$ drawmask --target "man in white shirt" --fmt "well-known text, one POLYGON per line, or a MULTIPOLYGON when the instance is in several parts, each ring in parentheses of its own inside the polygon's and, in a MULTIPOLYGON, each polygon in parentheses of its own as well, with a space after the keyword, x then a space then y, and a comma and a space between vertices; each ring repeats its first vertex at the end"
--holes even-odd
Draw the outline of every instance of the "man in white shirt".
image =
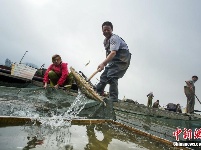
POLYGON ((113 26, 111 22, 107 21, 102 24, 102 31, 104 36, 106 37, 103 43, 106 51, 106 57, 100 65, 98 65, 98 70, 102 71, 104 68, 104 72, 101 74, 100 81, 99 83, 98 83, 96 88, 98 93, 102 95, 104 93, 104 89, 107 84, 109 84, 110 85, 109 90, 109 100, 114 102, 118 101, 118 79, 123 77, 130 64, 131 54, 129 51, 128 47, 124 40, 120 37, 119 36, 112 33, 113 31, 113 26))

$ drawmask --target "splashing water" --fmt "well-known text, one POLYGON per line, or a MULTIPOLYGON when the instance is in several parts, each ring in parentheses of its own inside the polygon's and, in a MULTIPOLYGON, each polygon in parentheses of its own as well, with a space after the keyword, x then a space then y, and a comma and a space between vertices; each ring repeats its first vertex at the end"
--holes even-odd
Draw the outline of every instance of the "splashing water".
POLYGON ((73 103, 68 109, 67 111, 62 114, 58 115, 52 115, 52 117, 43 117, 35 118, 40 122, 41 122, 42 125, 47 126, 51 126, 53 128, 70 126, 71 120, 79 117, 77 117, 77 116, 82 109, 83 109, 85 105, 88 101, 87 101, 85 96, 82 94, 80 90, 78 90, 78 94, 73 103))
POLYGON ((33 139, 35 138, 40 141, 40 140, 44 140, 44 137, 46 137, 46 142, 47 140, 46 146, 51 145, 53 145, 50 143, 55 143, 56 141, 56 146, 61 148, 66 147, 72 148, 72 146, 70 142, 71 140, 71 133, 69 129, 71 127, 71 123, 72 119, 77 118, 78 118, 77 115, 84 107, 87 102, 86 98, 79 90, 78 93, 78 94, 73 103, 68 109, 67 111, 60 115, 54 115, 51 117, 43 117, 35 118, 31 121, 33 122, 37 120, 42 124, 39 126, 33 125, 25 127, 25 129, 30 135, 31 139, 33 139))
POLYGON ((78 116, 77 116, 80 112, 85 106, 89 99, 88 99, 82 94, 80 90, 78 90, 78 94, 77 97, 68 95, 65 91, 61 90, 54 90, 50 89, 50 91, 47 91, 42 88, 28 88, 20 89, 20 94, 19 92, 19 88, 2 88, 1 90, 0 97, 1 95, 0 102, 0 115, 8 116, 12 116, 29 117, 36 120, 40 121, 41 123, 45 125, 56 126, 64 126, 68 121, 65 120, 71 120, 74 118, 78 118, 78 116), (16 95, 17 93, 17 96, 13 96, 16 95))
POLYGON ((77 114, 79 114, 79 112, 83 109, 85 105, 88 101, 86 99, 85 95, 82 94, 80 90, 78 92, 78 96, 76 98, 74 102, 68 110, 69 111, 65 112, 63 116, 68 119, 70 120, 74 118, 76 118, 77 114))
POLYGON ((82 91, 78 90, 78 94, 73 103, 66 111, 59 115, 55 115, 54 116, 54 112, 52 112, 53 115, 50 117, 36 117, 32 118, 32 124, 26 125, 28 126, 25 125, 23 131, 24 129, 27 133, 28 131, 29 137, 28 135, 30 141, 36 140, 40 142, 48 148, 48 146, 52 145, 54 142, 54 146, 56 143, 56 146, 62 148, 67 147, 72 149, 71 140, 71 134, 70 130, 71 124, 72 119, 77 118, 79 113, 84 107, 87 102, 88 102, 86 98, 81 92, 82 91), (36 125, 38 120, 41 124, 40 126, 36 125), (46 141, 45 145, 42 141, 46 138, 47 143, 46 141))
POLYGON ((30 143, 36 143, 46 145, 47 147, 52 145, 53 142, 58 147, 67 147, 72 148, 70 143, 71 139, 71 134, 70 130, 72 118, 73 119, 81 118, 78 115, 85 105, 89 100, 82 94, 80 90, 78 90, 78 94, 76 97, 74 96, 71 97, 63 91, 59 90, 51 90, 49 94, 48 91, 44 91, 44 89, 22 89, 18 93, 19 89, 14 89, 9 93, 10 89, 3 88, 4 92, 2 94, 0 100, 2 109, 0 111, 1 115, 11 116, 30 117, 32 120, 28 124, 24 125, 22 130, 26 131, 28 134, 27 140, 28 139, 30 143), (69 103, 68 107, 63 106, 62 107, 63 103, 69 103), (48 108, 46 112, 45 110, 46 104, 48 104, 48 108), (16 94, 17 92, 17 96, 13 97, 9 96, 16 94), (39 125, 37 124, 38 120, 41 124, 39 125), (45 144, 42 142, 45 141, 45 144))

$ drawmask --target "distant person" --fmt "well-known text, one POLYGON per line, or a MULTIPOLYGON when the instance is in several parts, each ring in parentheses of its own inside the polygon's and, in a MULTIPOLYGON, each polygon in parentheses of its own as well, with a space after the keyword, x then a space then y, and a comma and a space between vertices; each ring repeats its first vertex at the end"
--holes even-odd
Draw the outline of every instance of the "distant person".
POLYGON ((118 80, 123 77, 127 70, 130 64, 131 56, 131 54, 126 43, 122 38, 117 35, 112 33, 113 31, 113 26, 111 22, 107 21, 102 24, 102 30, 103 34, 105 37, 104 41, 104 45, 106 52, 106 58, 98 65, 97 70, 101 71, 104 70, 100 77, 100 82, 97 84, 96 89, 99 94, 102 95, 107 84, 109 84, 110 85, 109 90, 109 101, 113 102, 117 102, 118 100, 118 80))
POLYGON ((181 113, 182 113, 182 112, 180 104, 177 104, 176 107, 176 112, 181 113))
POLYGON ((194 113, 195 97, 195 88, 194 84, 198 79, 198 77, 196 76, 192 76, 192 80, 184 81, 186 82, 186 86, 184 86, 184 92, 187 98, 187 102, 186 111, 188 113, 194 113))
POLYGON ((154 101, 153 108, 159 108, 160 107, 159 102, 159 101, 158 99, 155 103, 154 101))
POLYGON ((5 61, 5 66, 10 67, 11 67, 12 63, 10 59, 7 58, 5 61))
POLYGON ((151 92, 147 95, 148 99, 147 107, 152 107, 152 102, 153 96, 154 98, 153 92, 151 92))
POLYGON ((52 56, 52 60, 53 64, 50 65, 46 71, 44 77, 43 81, 44 83, 44 88, 47 88, 47 85, 50 81, 50 86, 55 88, 57 89, 60 87, 58 86, 63 86, 68 84, 70 87, 72 84, 73 78, 72 74, 69 74, 68 69, 67 63, 62 62, 62 60, 60 56, 61 55, 56 54, 52 56))

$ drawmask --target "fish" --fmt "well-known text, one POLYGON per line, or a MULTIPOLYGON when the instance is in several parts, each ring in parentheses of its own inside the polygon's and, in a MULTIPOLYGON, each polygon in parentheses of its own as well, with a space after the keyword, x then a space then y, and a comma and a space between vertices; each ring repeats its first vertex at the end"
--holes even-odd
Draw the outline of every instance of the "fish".
POLYGON ((85 66, 89 65, 90 61, 89 59, 89 62, 85 64, 85 66))

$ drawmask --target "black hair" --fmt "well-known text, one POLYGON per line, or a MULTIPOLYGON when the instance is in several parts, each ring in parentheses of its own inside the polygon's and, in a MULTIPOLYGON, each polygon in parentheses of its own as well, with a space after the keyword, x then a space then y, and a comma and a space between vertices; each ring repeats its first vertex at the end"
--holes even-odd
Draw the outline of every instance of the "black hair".
POLYGON ((102 24, 102 29, 103 27, 104 26, 110 26, 113 31, 113 26, 111 22, 107 21, 102 24))
POLYGON ((198 80, 198 77, 196 76, 192 76, 192 78, 197 78, 198 80))
POLYGON ((54 62, 56 57, 58 57, 61 61, 61 59, 60 55, 56 54, 52 56, 52 62, 54 62))

